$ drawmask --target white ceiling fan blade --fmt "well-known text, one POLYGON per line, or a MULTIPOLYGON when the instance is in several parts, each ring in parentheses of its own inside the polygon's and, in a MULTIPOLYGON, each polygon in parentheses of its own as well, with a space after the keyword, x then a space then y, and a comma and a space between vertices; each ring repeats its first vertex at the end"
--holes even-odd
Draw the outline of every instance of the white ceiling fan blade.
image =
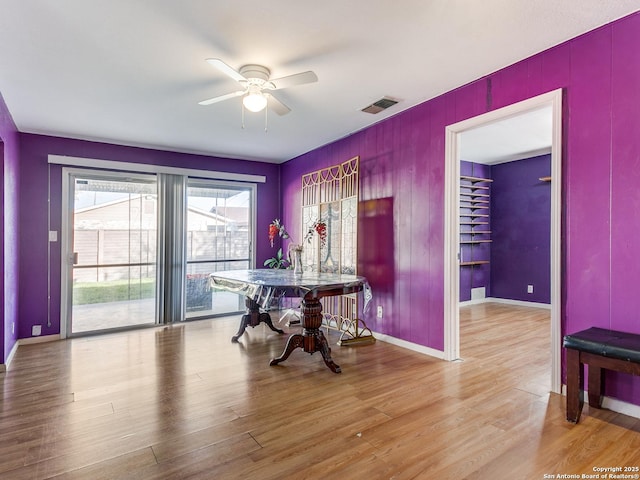
POLYGON ((270 79, 269 83, 273 84, 275 89, 280 89, 298 85, 317 82, 318 78, 316 74, 312 71, 304 72, 283 77, 276 79, 270 79))
POLYGON ((213 66, 230 77, 239 82, 245 82, 248 80, 244 76, 221 60, 216 58, 210 58, 205 60, 213 66))
POLYGON ((282 116, 290 112, 292 110, 281 102, 281 101, 271 94, 264 94, 268 96, 268 107, 277 114, 282 116))
POLYGON ((215 97, 205 100, 198 102, 199 105, 204 105, 204 106, 223 101, 232 98, 237 97, 242 95, 246 92, 242 90, 231 93, 215 97))

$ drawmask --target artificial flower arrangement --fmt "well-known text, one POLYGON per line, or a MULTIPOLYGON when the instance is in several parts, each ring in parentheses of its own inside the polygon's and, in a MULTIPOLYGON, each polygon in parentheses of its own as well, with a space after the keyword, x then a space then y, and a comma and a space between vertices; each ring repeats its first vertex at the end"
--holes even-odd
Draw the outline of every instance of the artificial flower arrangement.
MULTIPOLYGON (((310 243, 314 233, 318 234, 321 246, 325 246, 327 239, 327 227, 325 222, 315 221, 309 228, 304 236, 302 245, 293 243, 289 244, 288 252, 286 260, 281 247, 275 256, 264 261, 264 266, 278 269, 291 267, 290 250, 296 250, 301 251, 304 243, 310 243)), ((279 219, 275 219, 269 226, 268 235, 271 247, 273 247, 275 237, 279 236, 284 239, 290 239, 290 236, 284 226, 279 219)))

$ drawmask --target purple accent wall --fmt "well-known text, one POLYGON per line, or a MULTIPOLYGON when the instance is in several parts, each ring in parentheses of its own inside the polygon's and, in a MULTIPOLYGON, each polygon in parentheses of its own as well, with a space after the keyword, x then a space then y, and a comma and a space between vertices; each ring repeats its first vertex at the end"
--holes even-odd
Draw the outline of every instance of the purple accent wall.
POLYGON ((0 95, 0 156, 2 177, 0 201, 2 205, 2 221, 0 225, 0 272, 0 295, 3 307, 0 320, 0 363, 5 363, 17 339, 18 313, 19 257, 20 252, 18 214, 19 208, 18 188, 19 180, 19 142, 18 133, 12 118, 1 94, 0 95))
POLYGON ((386 205, 392 210, 392 216, 385 215, 378 229, 373 229, 362 217, 364 208, 360 209, 360 225, 365 227, 359 236, 358 251, 364 251, 372 245, 393 247, 379 253, 387 261, 359 265, 359 274, 372 278, 371 284, 374 294, 373 306, 381 305, 385 309, 383 322, 376 322, 374 307, 365 316, 366 323, 376 331, 438 349, 443 349, 443 249, 444 225, 443 221, 444 167, 444 128, 453 118, 454 103, 445 102, 442 98, 419 106, 359 133, 313 151, 285 164, 282 171, 283 218, 290 231, 300 231, 300 179, 302 174, 335 164, 360 155, 360 201, 363 206, 378 203, 386 205))
MULTIPOLYGON (((300 175, 361 155, 361 199, 365 201, 386 198, 393 199, 394 228, 378 231, 396 248, 386 253, 390 259, 389 274, 395 284, 381 293, 374 288, 374 303, 385 306, 385 320, 378 323, 370 311, 364 318, 374 330, 442 351, 444 340, 443 309, 444 168, 445 126, 559 88, 564 89, 563 139, 562 332, 568 333, 594 326, 640 333, 640 299, 636 286, 640 271, 637 255, 640 224, 637 220, 640 202, 640 117, 638 113, 640 102, 640 13, 635 13, 426 102, 350 136, 296 158, 285 164, 282 171, 282 191, 285 224, 299 230, 300 175)), ((640 378, 607 373, 607 393, 622 400, 640 404, 640 378)), ((360 248, 366 248, 366 239, 361 238, 360 248)), ((360 273, 368 275, 364 265, 360 273)))
MULTIPOLYGON (((257 185, 257 265, 261 266, 264 259, 272 256, 267 237, 268 225, 273 218, 279 216, 280 166, 272 164, 162 151, 46 136, 20 133, 22 175, 19 190, 21 203, 20 216, 22 251, 30 253, 21 256, 20 267, 21 278, 29 280, 20 283, 19 297, 20 307, 19 338, 31 337, 31 325, 42 324, 42 335, 60 333, 60 242, 51 243, 51 327, 47 327, 47 247, 48 229, 47 225, 48 155, 53 154, 108 160, 260 175, 266 175, 267 182, 257 185)), ((62 166, 51 165, 51 229, 61 231, 61 188, 62 166)))
POLYGON ((538 178, 549 176, 551 172, 551 158, 549 154, 537 157, 500 164, 492 166, 492 193, 491 216, 492 220, 491 269, 491 297, 550 304, 550 235, 551 193, 550 182, 543 182, 538 178), (527 293, 528 284, 535 286, 532 294, 527 293))

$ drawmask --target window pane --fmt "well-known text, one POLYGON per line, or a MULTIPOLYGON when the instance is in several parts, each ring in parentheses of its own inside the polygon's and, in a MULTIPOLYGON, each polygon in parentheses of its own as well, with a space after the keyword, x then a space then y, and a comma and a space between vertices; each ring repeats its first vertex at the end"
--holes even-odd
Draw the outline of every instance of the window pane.
POLYGON ((210 274, 217 271, 244 269, 250 268, 251 209, 251 189, 221 187, 213 182, 191 181, 188 187, 187 210, 187 275, 185 283, 186 313, 187 318, 226 314, 243 310, 244 299, 235 294, 210 289, 208 279, 210 274))
POLYGON ((126 178, 74 178, 73 250, 76 258, 73 270, 71 333, 76 333, 155 323, 157 187, 154 182, 136 181, 126 178))

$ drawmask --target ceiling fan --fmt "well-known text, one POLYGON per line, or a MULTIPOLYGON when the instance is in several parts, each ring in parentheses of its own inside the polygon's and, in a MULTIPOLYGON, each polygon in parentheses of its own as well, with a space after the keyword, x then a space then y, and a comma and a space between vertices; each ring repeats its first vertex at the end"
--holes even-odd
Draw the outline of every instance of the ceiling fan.
POLYGON ((242 85, 242 90, 204 100, 198 103, 202 105, 208 105, 241 96, 243 97, 243 104, 245 108, 253 112, 259 112, 267 106, 280 116, 288 113, 292 110, 284 104, 273 95, 270 91, 286 88, 293 86, 316 82, 318 78, 314 72, 308 71, 275 79, 270 79, 270 70, 264 66, 252 64, 243 66, 237 71, 218 58, 212 58, 205 60, 210 64, 242 85))

